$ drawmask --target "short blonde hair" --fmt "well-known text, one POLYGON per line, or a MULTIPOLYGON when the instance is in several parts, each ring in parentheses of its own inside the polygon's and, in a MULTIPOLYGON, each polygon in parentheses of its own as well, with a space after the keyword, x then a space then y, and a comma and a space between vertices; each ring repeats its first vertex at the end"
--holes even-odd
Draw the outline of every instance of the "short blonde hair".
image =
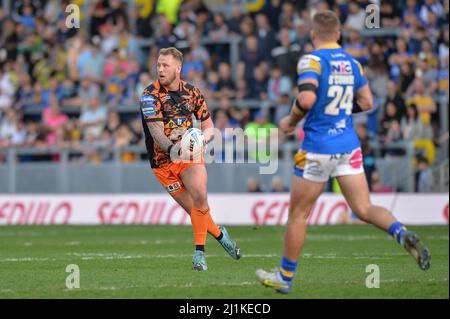
POLYGON ((159 55, 165 55, 163 56, 170 55, 181 63, 183 63, 183 54, 177 48, 173 47, 169 47, 167 48, 163 48, 159 50, 159 55))
POLYGON ((328 10, 324 10, 316 13, 313 18, 313 29, 319 38, 325 40, 334 40, 335 33, 340 31, 341 24, 338 17, 334 11, 328 10))

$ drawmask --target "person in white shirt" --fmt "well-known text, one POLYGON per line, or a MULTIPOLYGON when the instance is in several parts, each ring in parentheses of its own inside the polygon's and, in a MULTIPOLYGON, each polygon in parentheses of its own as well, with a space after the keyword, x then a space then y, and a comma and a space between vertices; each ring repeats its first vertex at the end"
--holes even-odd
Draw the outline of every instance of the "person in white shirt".
POLYGON ((107 118, 107 111, 106 107, 101 105, 100 101, 96 96, 90 100, 88 107, 83 110, 80 116, 80 123, 82 128, 83 136, 93 135, 96 138, 100 138, 106 122, 107 118))

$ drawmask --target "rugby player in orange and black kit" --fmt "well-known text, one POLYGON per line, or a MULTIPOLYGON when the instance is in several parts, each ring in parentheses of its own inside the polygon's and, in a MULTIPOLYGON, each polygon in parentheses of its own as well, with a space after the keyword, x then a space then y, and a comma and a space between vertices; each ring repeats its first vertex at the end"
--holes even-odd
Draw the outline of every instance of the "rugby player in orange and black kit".
POLYGON ((240 250, 236 243, 230 239, 229 235, 224 227, 216 225, 213 221, 207 199, 207 173, 202 153, 200 156, 201 160, 187 160, 199 158, 199 154, 186 154, 181 150, 180 141, 184 132, 193 126, 193 115, 201 124, 201 128, 205 136, 205 145, 213 139, 212 129, 214 125, 204 99, 199 89, 181 80, 180 76, 182 67, 183 57, 182 53, 174 47, 160 49, 157 64, 158 80, 147 87, 143 92, 140 99, 141 116, 145 135, 146 146, 152 168, 156 177, 162 185, 180 206, 190 215, 194 236, 195 250, 192 262, 195 270, 208 270, 204 253, 207 233, 215 237, 232 258, 240 259, 240 250))

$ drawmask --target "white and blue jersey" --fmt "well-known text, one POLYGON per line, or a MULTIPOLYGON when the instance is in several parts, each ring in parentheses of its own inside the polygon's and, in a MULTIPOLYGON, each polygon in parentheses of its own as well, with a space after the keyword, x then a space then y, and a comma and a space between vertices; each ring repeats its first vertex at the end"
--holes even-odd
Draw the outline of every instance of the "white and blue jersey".
POLYGON ((353 101, 356 91, 368 84, 361 65, 337 44, 324 47, 301 58, 297 66, 298 80, 313 79, 318 82, 317 95, 317 101, 307 115, 304 126, 305 136, 302 149, 308 152, 320 154, 341 154, 351 152, 361 146, 353 126, 352 115, 353 101))

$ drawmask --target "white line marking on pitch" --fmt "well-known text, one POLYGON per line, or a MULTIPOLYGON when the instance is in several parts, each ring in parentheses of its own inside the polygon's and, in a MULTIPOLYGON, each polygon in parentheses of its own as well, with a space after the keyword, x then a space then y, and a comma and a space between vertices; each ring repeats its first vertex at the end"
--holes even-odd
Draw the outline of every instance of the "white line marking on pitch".
MULTIPOLYGON (((67 253, 66 256, 74 256, 83 260, 117 260, 140 259, 155 259, 172 258, 176 259, 180 258, 189 258, 193 256, 190 254, 138 254, 134 255, 117 253, 67 253)), ((334 253, 318 255, 309 253, 304 253, 301 258, 308 259, 388 259, 394 256, 406 256, 406 253, 386 253, 381 255, 377 254, 378 255, 361 254, 355 253, 350 256, 340 256, 334 253)), ((10 258, 0 259, 0 262, 33 262, 56 261, 63 261, 68 259, 60 258, 34 257, 19 257, 15 258, 10 258)), ((279 258, 280 254, 243 254, 243 258, 279 258)), ((222 254, 209 254, 207 258, 221 258, 225 256, 222 254)))
MULTIPOLYGON (((191 282, 184 284, 163 284, 147 286, 143 286, 131 285, 118 287, 114 286, 110 286, 90 288, 82 288, 78 291, 102 290, 111 291, 125 289, 150 289, 155 290, 153 289, 170 288, 201 288, 209 285, 195 285, 191 282)), ((214 286, 249 286, 258 285, 257 281, 252 282, 248 281, 243 282, 224 282, 214 283, 214 286)), ((76 291, 71 289, 64 289, 64 291, 76 291)))

